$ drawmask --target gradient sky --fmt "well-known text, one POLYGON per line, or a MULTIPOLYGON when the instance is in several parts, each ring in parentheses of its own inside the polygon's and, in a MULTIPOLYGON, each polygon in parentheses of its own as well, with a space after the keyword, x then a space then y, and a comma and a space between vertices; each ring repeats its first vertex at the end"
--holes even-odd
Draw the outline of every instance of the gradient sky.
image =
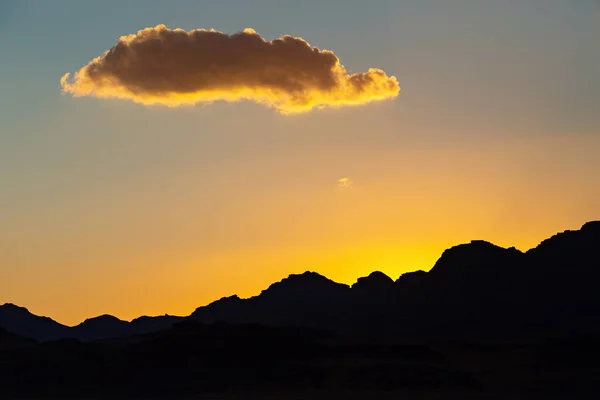
POLYGON ((586 221, 600 218, 600 2, 596 0, 428 0, 152 1, 11 0, 0 2, 0 303, 13 302, 69 325, 106 312, 127 320, 143 314, 189 314, 194 308, 226 295, 250 296, 291 273, 313 270, 346 284, 377 269, 396 279, 402 272, 430 268, 445 248, 477 238, 525 250, 558 231, 578 228, 586 221), (75 71, 116 44, 119 37, 159 24, 186 29, 213 28, 230 34, 251 27, 268 40, 287 34, 302 37, 316 47, 333 50, 351 73, 377 67, 398 78, 402 90, 395 100, 289 116, 250 102, 180 108, 148 107, 125 101, 73 97, 61 93, 59 77, 75 71), (340 191, 338 179, 351 178, 352 186, 340 191))

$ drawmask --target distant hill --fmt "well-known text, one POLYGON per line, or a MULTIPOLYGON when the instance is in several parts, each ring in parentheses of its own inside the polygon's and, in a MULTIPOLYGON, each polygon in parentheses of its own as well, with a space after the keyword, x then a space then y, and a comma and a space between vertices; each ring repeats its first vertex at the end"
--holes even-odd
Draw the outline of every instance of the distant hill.
POLYGON ((596 288, 600 280, 600 220, 587 223, 577 230, 558 233, 527 252, 522 252, 514 248, 503 248, 485 241, 478 240, 452 247, 444 252, 429 272, 419 271, 405 274, 394 280, 377 271, 349 286, 335 282, 314 272, 293 275, 273 284, 256 296, 246 299, 230 296, 198 308, 189 317, 142 317, 129 322, 105 315, 87 320, 75 327, 67 327, 48 318, 35 316, 23 308, 8 304, 0 307, 0 327, 20 335, 43 341, 61 338, 75 338, 86 341, 139 334, 168 329, 183 319, 200 322, 257 323, 275 326, 290 326, 332 329, 341 332, 375 335, 396 335, 449 338, 482 338, 493 339, 577 336, 600 333, 600 291, 596 288))
POLYGON ((25 308, 8 303, 0 306, 0 328, 18 335, 31 338, 43 342, 61 339, 75 339, 85 341, 89 341, 108 338, 128 336, 169 329, 172 327, 173 323, 181 321, 183 317, 171 316, 163 316, 151 317, 145 316, 137 318, 130 322, 121 320, 113 316, 104 315, 88 319, 78 325, 71 327, 61 324, 49 318, 34 315, 25 308))
POLYGON ((22 337, 10 332, 0 328, 0 350, 15 349, 19 349, 25 347, 29 347, 34 346, 38 343, 32 339, 22 337))
POLYGON ((32 338, 43 341, 59 339, 69 335, 69 328, 47 317, 38 316, 31 313, 26 308, 17 306, 10 303, 0 306, 0 327, 8 331, 21 336, 32 338))

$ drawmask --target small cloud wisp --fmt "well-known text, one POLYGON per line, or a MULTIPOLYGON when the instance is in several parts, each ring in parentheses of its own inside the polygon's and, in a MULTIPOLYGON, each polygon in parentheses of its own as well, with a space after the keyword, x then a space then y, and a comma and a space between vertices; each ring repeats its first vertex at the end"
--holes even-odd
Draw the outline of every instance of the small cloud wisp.
POLYGON ((218 101, 250 100, 276 109, 283 114, 297 114, 321 108, 363 104, 395 98, 400 90, 397 79, 378 69, 349 74, 334 52, 313 47, 303 39, 286 35, 270 41, 264 39, 251 27, 231 35, 213 30, 198 29, 187 32, 181 29, 169 29, 164 24, 121 37, 115 46, 90 62, 72 75, 66 72, 60 80, 63 91, 77 97, 88 96, 129 100, 146 105, 158 104, 173 107, 218 101))
POLYGON ((341 189, 348 189, 352 188, 354 183, 353 182, 350 178, 346 177, 345 177, 338 179, 338 188, 341 189))

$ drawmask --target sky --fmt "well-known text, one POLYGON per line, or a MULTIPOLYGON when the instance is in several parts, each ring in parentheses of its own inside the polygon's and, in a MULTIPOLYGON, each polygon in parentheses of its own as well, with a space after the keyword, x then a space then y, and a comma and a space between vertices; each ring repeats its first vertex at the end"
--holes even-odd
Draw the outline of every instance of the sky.
POLYGON ((127 320, 142 315, 187 315, 197 307, 231 294, 249 297, 290 274, 311 270, 348 285, 377 269, 396 279, 404 272, 430 269, 445 248, 479 238, 525 251, 558 231, 579 228, 585 221, 600 219, 600 2, 596 0, 418 0, 190 1, 127 0, 94 2, 75 0, 12 0, 0 2, 0 303, 11 302, 70 325, 106 312, 127 320), (279 57, 255 56, 244 47, 234 54, 246 60, 225 71, 215 49, 194 57, 186 47, 170 65, 190 103, 202 98, 216 101, 181 106, 168 81, 148 79, 162 59, 142 46, 122 49, 130 59, 105 55, 123 37, 165 24, 162 35, 199 29, 220 31, 228 44, 245 39, 266 42, 288 35, 292 62, 283 67, 269 64, 279 57), (254 81, 249 100, 234 101, 246 83, 231 84, 233 77, 254 81), (198 92, 198 75, 205 82, 216 82, 212 92, 198 92), (311 87, 301 97, 290 82, 311 87), (210 73, 196 74, 197 63, 205 63, 210 73), (299 54, 303 51, 315 59, 308 63, 299 54), (359 78, 373 85, 356 87, 359 78), (373 80, 370 69, 382 72, 373 80))

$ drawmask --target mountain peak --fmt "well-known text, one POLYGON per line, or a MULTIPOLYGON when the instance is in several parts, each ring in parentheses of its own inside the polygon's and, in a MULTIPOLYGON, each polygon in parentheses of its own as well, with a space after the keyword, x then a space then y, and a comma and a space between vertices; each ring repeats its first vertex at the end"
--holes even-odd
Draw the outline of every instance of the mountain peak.
POLYGON ((90 326, 88 325, 97 326, 111 324, 111 325, 122 324, 127 324, 128 322, 120 319, 114 316, 108 314, 105 314, 90 318, 85 320, 77 326, 90 326))
POLYGON ((523 253, 513 247, 509 248, 504 248, 483 240, 472 240, 470 243, 457 245, 444 251, 429 273, 433 276, 461 275, 465 273, 473 272, 478 269, 500 264, 523 254, 523 253))
POLYGON ((534 251, 559 244, 562 245, 569 243, 575 244, 582 240, 593 238, 596 239, 600 239, 600 221, 589 221, 582 225, 582 227, 578 230, 567 230, 557 233, 539 243, 539 245, 529 251, 534 251))
POLYGON ((528 256, 542 258, 547 262, 555 264, 559 263, 573 272, 586 265, 591 266, 586 260, 591 259, 596 259, 596 253, 600 240, 600 221, 589 221, 582 226, 580 230, 566 230, 556 234, 547 239, 543 240, 539 245, 527 252, 528 256))
POLYGON ((425 282, 428 276, 428 272, 421 270, 416 271, 404 273, 395 281, 395 285, 403 289, 420 287, 419 286, 425 282))
POLYGON ((596 221, 591 221, 587 222, 582 226, 580 230, 582 231, 586 230, 587 231, 591 231, 600 232, 600 220, 594 220, 596 221))
POLYGON ((277 287, 282 285, 289 286, 293 286, 316 283, 319 284, 326 282, 334 282, 324 276, 312 271, 306 271, 300 274, 291 274, 287 277, 278 282, 273 283, 267 290, 271 288, 277 287))
POLYGON ((331 293, 331 290, 344 290, 349 289, 348 285, 335 282, 324 276, 312 271, 307 271, 301 274, 292 274, 282 280, 271 285, 265 290, 262 291, 260 296, 293 296, 312 295, 320 293, 326 294, 331 293))
POLYGON ((0 305, 0 309, 3 309, 15 312, 30 313, 28 309, 24 307, 19 306, 12 303, 6 303, 2 305, 0 305))
POLYGON ((86 321, 115 321, 126 322, 118 318, 112 315, 108 314, 103 314, 98 316, 86 319, 86 321))
POLYGON ((151 316, 149 315, 145 315, 138 317, 137 317, 130 321, 132 323, 141 323, 150 321, 154 321, 162 319, 172 319, 174 320, 184 318, 179 316, 167 314, 162 314, 164 315, 155 315, 151 316))
POLYGON ((367 291, 375 291, 386 290, 392 287, 394 282, 392 278, 383 273, 379 271, 375 271, 364 277, 358 278, 357 282, 352 285, 352 289, 356 290, 367 291))
POLYGON ((212 303, 211 304, 219 302, 222 303, 235 303, 241 300, 242 300, 237 294, 233 294, 235 295, 227 296, 223 297, 219 299, 212 303))
POLYGON ((238 304, 243 301, 242 300, 237 294, 234 294, 234 295, 222 297, 219 299, 212 302, 205 306, 198 307, 196 310, 206 308, 212 308, 227 307, 238 304))
POLYGON ((6 303, 0 307, 0 327, 20 336, 25 337, 34 338, 38 340, 54 340, 63 337, 68 328, 64 325, 60 324, 48 317, 40 316, 31 313, 27 308, 16 305, 12 303, 6 303))

